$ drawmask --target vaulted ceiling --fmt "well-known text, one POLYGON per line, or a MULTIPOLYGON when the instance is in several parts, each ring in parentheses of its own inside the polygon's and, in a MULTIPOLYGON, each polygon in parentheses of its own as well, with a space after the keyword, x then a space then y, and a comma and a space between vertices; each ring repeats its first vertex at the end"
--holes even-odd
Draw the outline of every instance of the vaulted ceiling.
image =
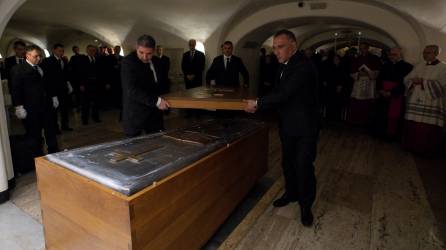
MULTIPOLYGON (((13 16, 7 28, 9 35, 14 34, 31 37, 41 37, 44 41, 56 30, 65 30, 69 29, 82 31, 112 44, 120 44, 137 34, 148 33, 154 33, 160 36, 167 34, 181 41, 193 38, 204 41, 221 27, 234 24, 261 9, 270 6, 283 3, 293 2, 289 0, 197 0, 193 1, 175 0, 133 0, 129 1, 117 0, 28 0, 18 10, 13 16)), ((381 7, 412 19, 438 30, 446 32, 446 1, 442 0, 368 0, 356 0, 354 1, 381 7)), ((329 2, 333 1, 300 0, 295 2, 302 2, 306 4, 318 2, 329 2)), ((61 31, 62 36, 67 35, 61 31)))

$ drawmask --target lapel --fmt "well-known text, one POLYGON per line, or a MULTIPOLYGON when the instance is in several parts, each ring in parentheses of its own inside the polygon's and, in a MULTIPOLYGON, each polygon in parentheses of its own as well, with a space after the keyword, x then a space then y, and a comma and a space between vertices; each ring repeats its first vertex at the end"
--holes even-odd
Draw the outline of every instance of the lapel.
POLYGON ((40 79, 44 78, 43 77, 38 71, 33 68, 33 66, 32 66, 26 62, 24 64, 25 68, 25 72, 30 72, 30 73, 32 76, 33 77, 40 79))

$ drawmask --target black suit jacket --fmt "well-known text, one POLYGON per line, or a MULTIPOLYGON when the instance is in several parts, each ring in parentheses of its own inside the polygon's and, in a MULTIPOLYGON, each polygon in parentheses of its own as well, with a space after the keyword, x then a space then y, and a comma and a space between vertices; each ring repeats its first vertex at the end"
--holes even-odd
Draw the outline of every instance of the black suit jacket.
POLYGON ((185 85, 186 83, 186 88, 190 88, 197 87, 202 85, 202 76, 205 64, 205 57, 203 53, 197 50, 195 50, 193 58, 191 59, 190 55, 190 51, 188 51, 183 54, 182 61, 182 71, 184 75, 185 85), (195 76, 193 80, 191 81, 186 78, 187 75, 192 75, 190 74, 195 75, 195 76))
POLYGON ((10 73, 11 70, 14 65, 15 67, 16 63, 17 65, 16 58, 15 56, 10 56, 12 57, 7 57, 4 62, 5 64, 5 73, 6 73, 4 78, 9 79, 10 73))
POLYGON ((95 61, 94 63, 90 62, 89 57, 86 55, 82 55, 80 59, 80 66, 79 85, 85 87, 86 91, 95 94, 99 92, 101 88, 100 89, 100 84, 98 80, 98 61, 96 57, 95 56, 95 61))
POLYGON ((56 95, 53 88, 45 81, 45 73, 43 78, 32 66, 25 62, 25 63, 14 66, 11 70, 11 76, 10 74, 12 88, 11 91, 13 106, 18 106, 23 105, 29 116, 38 115, 46 111, 50 107, 52 107, 52 97, 56 95))
POLYGON ((316 136, 319 130, 319 120, 320 118, 318 98, 318 78, 317 71, 313 63, 309 59, 297 53, 292 56, 287 64, 282 66, 282 70, 279 70, 276 79, 276 87, 271 93, 262 98, 258 99, 258 109, 261 110, 273 108, 277 108, 279 112, 279 127, 282 134, 286 136, 316 136))
POLYGON ((49 86, 53 87, 58 96, 61 97, 68 95, 68 89, 67 85, 68 77, 68 65, 63 59, 59 59, 64 62, 64 66, 62 69, 61 63, 54 55, 44 59, 41 65, 45 73, 45 77, 47 82, 49 86))
POLYGON ((210 84, 211 80, 215 80, 217 86, 238 87, 240 86, 239 77, 239 73, 241 73, 243 77, 245 85, 249 85, 249 74, 245 66, 240 58, 236 56, 232 55, 228 66, 225 69, 224 62, 224 57, 225 56, 221 55, 214 58, 211 66, 208 71, 206 75, 206 83, 210 84))
POLYGON ((170 88, 169 69, 170 71, 170 58, 166 56, 163 55, 161 58, 159 56, 160 67, 161 83, 163 88, 162 90, 162 94, 165 94, 169 92, 170 88))
POLYGON ((148 124, 162 124, 162 117, 158 113, 160 112, 156 106, 158 98, 161 93, 162 87, 159 81, 161 79, 160 70, 159 58, 155 57, 152 57, 152 61, 157 75, 158 83, 156 83, 149 64, 144 63, 137 57, 136 52, 132 52, 123 59, 121 67, 121 78, 123 94, 123 124, 125 135, 131 135, 136 134, 147 127, 148 124))
POLYGON ((84 60, 84 56, 79 54, 74 54, 70 59, 69 64, 68 62, 69 77, 72 84, 78 85, 79 82, 81 78, 82 70, 82 61, 84 60))
MULTIPOLYGON (((10 76, 11 72, 11 70, 16 64, 17 66, 16 56, 9 56, 11 57, 7 57, 4 62, 5 66, 5 68, 4 75, 2 75, 2 79, 7 79, 8 81, 8 86, 11 93, 11 87, 12 89, 10 76)), ((23 60, 25 60, 24 58, 23 60)))

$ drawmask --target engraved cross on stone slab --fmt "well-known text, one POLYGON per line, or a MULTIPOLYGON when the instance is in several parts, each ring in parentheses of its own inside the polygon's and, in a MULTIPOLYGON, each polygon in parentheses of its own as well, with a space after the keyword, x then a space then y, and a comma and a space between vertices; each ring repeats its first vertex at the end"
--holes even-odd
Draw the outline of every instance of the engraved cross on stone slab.
POLYGON ((144 159, 143 155, 156 150, 164 147, 165 146, 157 145, 153 145, 136 151, 132 151, 116 150, 113 152, 113 156, 110 160, 111 163, 117 163, 122 161, 127 160, 134 163, 139 163, 144 160, 144 159))
POLYGON ((179 131, 169 132, 163 136, 169 138, 183 142, 197 144, 201 145, 205 145, 215 141, 220 138, 218 137, 194 131, 182 130, 184 131, 179 131))

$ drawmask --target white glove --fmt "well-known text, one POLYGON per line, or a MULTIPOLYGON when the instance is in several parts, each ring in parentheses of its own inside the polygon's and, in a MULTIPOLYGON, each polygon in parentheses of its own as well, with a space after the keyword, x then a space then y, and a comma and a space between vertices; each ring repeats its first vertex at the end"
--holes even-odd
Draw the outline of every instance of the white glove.
POLYGON ((59 102, 57 97, 55 96, 53 97, 52 98, 53 106, 56 110, 59 105, 59 102))
POLYGON ((20 118, 21 120, 26 118, 27 114, 26 110, 24 109, 23 105, 22 105, 15 107, 15 114, 19 120, 20 118))
POLYGON ((67 82, 68 92, 68 94, 71 94, 73 91, 73 89, 71 84, 68 80, 67 82))

